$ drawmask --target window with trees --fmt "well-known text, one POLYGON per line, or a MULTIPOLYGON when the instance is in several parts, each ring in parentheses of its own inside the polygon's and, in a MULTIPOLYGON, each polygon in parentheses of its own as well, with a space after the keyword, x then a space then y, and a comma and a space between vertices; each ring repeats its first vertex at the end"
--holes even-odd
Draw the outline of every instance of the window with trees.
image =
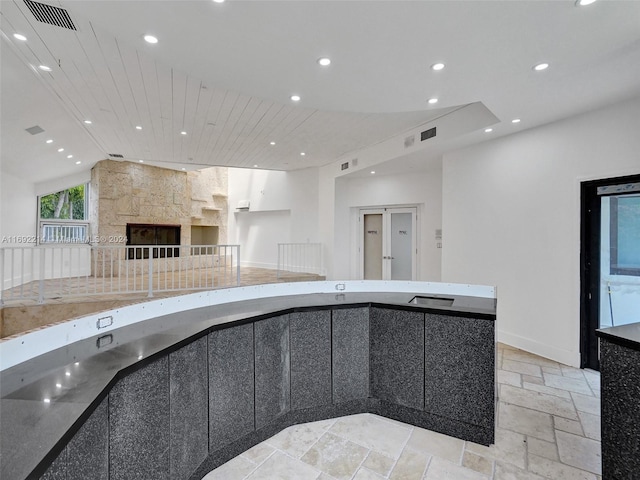
POLYGON ((81 184, 61 191, 38 197, 40 243, 89 243, 88 226, 88 184, 81 184))

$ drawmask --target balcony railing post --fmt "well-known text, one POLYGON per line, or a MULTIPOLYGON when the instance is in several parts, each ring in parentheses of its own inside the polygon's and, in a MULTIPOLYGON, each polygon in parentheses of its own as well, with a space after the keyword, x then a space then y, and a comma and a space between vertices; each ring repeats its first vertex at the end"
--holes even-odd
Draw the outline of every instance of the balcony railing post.
POLYGON ((240 286, 241 282, 241 274, 240 255, 240 245, 236 245, 237 251, 237 268, 236 266, 237 271, 237 275, 236 286, 240 286))
POLYGON ((149 259, 148 274, 148 298, 152 298, 153 296, 153 252, 151 247, 148 247, 149 251, 148 257, 149 259))
POLYGON ((39 276, 38 299, 38 304, 44 304, 44 293, 45 283, 44 279, 45 273, 45 255, 46 249, 42 247, 39 251, 40 255, 39 256, 39 276))

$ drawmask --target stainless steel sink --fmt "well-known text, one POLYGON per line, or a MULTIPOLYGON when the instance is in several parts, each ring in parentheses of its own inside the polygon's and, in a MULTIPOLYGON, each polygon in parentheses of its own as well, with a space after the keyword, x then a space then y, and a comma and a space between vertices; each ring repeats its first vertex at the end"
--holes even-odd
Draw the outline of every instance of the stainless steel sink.
POLYGON ((447 307, 452 305, 455 299, 450 298, 436 297, 416 296, 411 299, 409 303, 414 304, 426 306, 432 306, 436 307, 447 306, 447 307))

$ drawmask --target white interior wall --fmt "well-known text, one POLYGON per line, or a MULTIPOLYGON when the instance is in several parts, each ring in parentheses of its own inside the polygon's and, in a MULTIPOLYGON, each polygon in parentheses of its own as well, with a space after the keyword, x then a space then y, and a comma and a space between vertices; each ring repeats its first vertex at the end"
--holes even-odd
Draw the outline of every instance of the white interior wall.
POLYGON ((573 366, 579 365, 580 223, 580 181, 640 173, 640 98, 444 155, 443 167, 443 244, 442 281, 494 285, 498 287, 498 338, 507 343, 573 366))
POLYGON ((277 243, 304 243, 320 241, 318 235, 318 169, 307 169, 290 172, 230 168, 228 185, 230 214, 229 219, 229 242, 241 245, 242 265, 276 269, 277 265, 277 243), (237 212, 236 208, 240 200, 250 200, 250 212, 237 212))
MULTIPOLYGON (((34 184, 26 181, 4 171, 1 176, 0 207, 0 222, 2 226, 0 230, 2 234, 0 247, 32 247, 35 243, 37 233, 37 202, 34 184)), ((23 262, 15 257, 13 271, 9 258, 10 252, 4 251, 5 261, 3 276, 3 288, 8 288, 11 284, 13 276, 13 284, 20 284, 20 268, 16 262, 23 262)), ((31 260, 28 255, 24 261, 24 272, 32 272, 31 260)), ((29 277, 23 281, 31 281, 31 274, 29 273, 29 277)))
POLYGON ((335 227, 334 278, 345 279, 358 279, 360 270, 358 217, 360 208, 371 207, 418 206, 417 244, 418 248, 418 257, 417 280, 426 281, 439 281, 441 277, 441 250, 437 247, 435 239, 435 230, 441 228, 442 216, 442 174, 441 165, 438 161, 428 171, 394 175, 373 175, 366 177, 336 179, 335 212, 335 227))

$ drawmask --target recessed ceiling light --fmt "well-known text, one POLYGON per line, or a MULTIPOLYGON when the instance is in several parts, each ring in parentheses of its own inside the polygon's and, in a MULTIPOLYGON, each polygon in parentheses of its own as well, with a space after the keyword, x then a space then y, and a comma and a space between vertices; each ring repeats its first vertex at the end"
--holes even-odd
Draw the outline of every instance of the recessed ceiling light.
POLYGON ((57 388, 61 388, 63 386, 59 383, 57 383, 56 386, 57 388))
POLYGON ((187 133, 188 132, 184 131, 179 132, 182 134, 180 135, 187 135, 187 133))
POLYGON ((67 155, 68 160, 69 159, 73 158, 73 155, 67 155))
POLYGON ((301 156, 305 156, 307 154, 305 152, 301 152, 300 154, 301 156))
POLYGON ((541 63, 536 65, 532 68, 536 71, 541 71, 546 70, 549 66, 549 64, 547 63, 541 63))
POLYGON ((138 130, 142 130, 142 126, 138 125, 137 125, 134 127, 138 130))
POLYGON ((45 142, 48 144, 53 143, 53 140, 51 139, 49 139, 45 142))
POLYGON ((370 172, 372 175, 376 173, 375 171, 372 171, 370 172))
POLYGON ((139 163, 144 163, 144 160, 139 160, 139 163))
POLYGON ((493 129, 491 128, 486 128, 484 131, 485 133, 489 133, 493 131, 493 129))
POLYGON ((45 65, 40 65, 38 68, 42 70, 47 72, 51 72, 52 70, 51 68, 45 65))
POLYGON ((276 145, 276 142, 275 141, 271 141, 270 144, 270 145, 274 146, 272 145, 276 145))
POLYGON ((50 403, 51 399, 50 401, 50 398, 45 398, 43 399, 44 403, 50 403))
POLYGON ((516 124, 521 122, 521 119, 517 118, 515 119, 514 120, 513 118, 512 123, 516 124))
POLYGON ((140 360, 143 359, 143 355, 142 354, 137 357, 139 361, 140 360))
POLYGON ((436 98, 430 98, 428 101, 429 104, 436 104, 438 101, 438 99, 436 98))
POLYGON ((259 166, 256 164, 252 166, 255 168, 256 168, 259 166))
POLYGON ((327 57, 322 57, 317 60, 317 63, 322 66, 328 66, 331 64, 331 60, 327 57))
POLYGON ((79 161, 76 161, 75 164, 77 165, 79 165, 83 162, 79 161))
POLYGON ((181 170, 184 171, 187 169, 184 167, 182 167, 181 170))
POLYGON ((60 148, 59 147, 58 152, 63 152, 64 150, 64 148, 60 148))
POLYGON ((75 362, 74 364, 75 366, 79 366, 80 364, 80 362, 75 362))
POLYGON ((443 69, 446 66, 442 63, 436 63, 432 65, 431 64, 431 69, 435 71, 439 71, 443 69))
POLYGON ((213 0, 214 3, 223 3, 226 1, 224 0, 213 0))
POLYGON ((84 123, 87 124, 92 124, 92 121, 90 120, 84 120, 84 123))
POLYGON ((575 5, 578 6, 584 6, 589 5, 595 3, 596 0, 576 0, 575 5))
POLYGON ((155 36, 151 35, 145 35, 144 38, 145 41, 151 44, 155 44, 158 43, 158 39, 155 36))
POLYGON ((292 101, 297 102, 301 100, 301 97, 298 95, 292 95, 290 98, 292 101))
POLYGON ((65 374, 67 376, 71 376, 71 373, 68 371, 66 371, 65 374))
POLYGON ((23 35, 18 33, 14 33, 13 36, 18 40, 22 41, 26 41, 28 39, 23 35))

